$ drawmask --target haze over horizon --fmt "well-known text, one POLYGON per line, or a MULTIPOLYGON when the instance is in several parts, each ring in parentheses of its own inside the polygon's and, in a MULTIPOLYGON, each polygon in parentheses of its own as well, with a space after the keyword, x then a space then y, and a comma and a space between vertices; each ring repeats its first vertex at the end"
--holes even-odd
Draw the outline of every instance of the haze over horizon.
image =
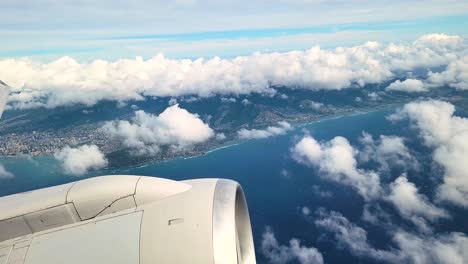
POLYGON ((465 36, 468 25, 468 4, 464 1, 380 1, 358 0, 348 1, 338 0, 330 1, 314 0, 250 1, 222 1, 200 0, 149 1, 145 0, 127 1, 58 1, 48 0, 20 2, 10 0, 1 2, 0 7, 3 16, 0 22, 0 32, 7 41, 1 43, 0 58, 27 57, 46 62, 65 56, 72 56, 81 61, 91 61, 95 59, 113 60, 141 56, 147 59, 161 52, 170 58, 230 57, 260 52, 303 50, 318 45, 326 48, 361 44, 368 41, 377 41, 385 43, 411 41, 422 35, 432 33, 441 33, 465 36))

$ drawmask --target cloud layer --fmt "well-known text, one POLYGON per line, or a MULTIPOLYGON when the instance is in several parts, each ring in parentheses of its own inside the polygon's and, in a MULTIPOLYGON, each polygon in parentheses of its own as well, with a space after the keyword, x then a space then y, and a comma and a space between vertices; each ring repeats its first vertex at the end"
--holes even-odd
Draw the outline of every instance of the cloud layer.
POLYGON ((214 136, 213 130, 198 117, 198 115, 190 113, 186 110, 181 108, 176 104, 167 108, 159 115, 155 115, 139 110, 135 112, 135 117, 130 121, 123 120, 119 121, 109 122, 103 126, 103 130, 111 136, 121 140, 125 146, 131 148, 138 154, 153 155, 159 152, 161 146, 168 146, 173 151, 177 151, 189 148, 195 144, 204 142, 214 136))
POLYGON ((100 169, 106 167, 108 163, 103 153, 99 149, 96 145, 83 145, 76 148, 72 148, 67 146, 62 149, 55 152, 54 157, 61 162, 62 166, 66 173, 77 176, 83 175, 88 171, 92 169, 100 169))
MULTIPOLYGON (((367 84, 374 84, 389 80, 402 73, 420 69, 429 69, 450 65, 444 73, 431 73, 429 82, 436 86, 448 84, 458 89, 464 89, 466 85, 466 57, 468 42, 459 36, 449 36, 441 34, 424 35, 411 44, 405 45, 390 44, 385 46, 375 42, 369 42, 359 46, 329 50, 324 50, 317 46, 304 51, 294 51, 283 53, 256 53, 249 56, 224 59, 217 57, 208 60, 202 59, 169 59, 160 54, 148 60, 138 57, 134 59, 123 59, 113 62, 98 60, 88 63, 80 63, 70 57, 64 57, 50 63, 45 64, 25 59, 8 59, 0 61, 0 78, 14 87, 10 100, 12 107, 23 108, 44 106, 53 107, 77 103, 91 105, 101 100, 111 100, 122 101, 134 99, 141 99, 145 96, 168 96, 195 95, 203 97, 215 95, 235 95, 255 93, 268 94, 275 93, 271 87, 278 86, 316 90, 339 90, 351 87, 361 87, 367 84)), ((414 84, 404 81, 397 85, 400 89, 407 87, 414 90, 414 84)))

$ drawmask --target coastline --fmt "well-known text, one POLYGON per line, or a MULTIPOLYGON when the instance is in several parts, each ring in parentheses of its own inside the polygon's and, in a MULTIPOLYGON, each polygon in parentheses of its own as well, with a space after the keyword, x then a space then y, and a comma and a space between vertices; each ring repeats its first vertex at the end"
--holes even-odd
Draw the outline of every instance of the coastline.
MULTIPOLYGON (((259 140, 257 139, 249 139, 245 140, 233 140, 228 142, 228 144, 225 144, 218 147, 215 147, 205 152, 195 155, 190 155, 171 158, 164 159, 156 161, 152 161, 144 162, 140 164, 127 166, 128 169, 139 168, 143 168, 151 164, 156 163, 171 162, 169 161, 180 160, 191 159, 205 156, 214 152, 240 145, 244 143, 249 142, 253 140, 259 140)), ((326 116, 310 122, 292 124, 293 129, 280 136, 287 135, 296 131, 300 128, 304 128, 306 126, 311 125, 325 121, 338 119, 348 117, 363 115, 383 111, 387 111, 397 106, 395 105, 388 106, 377 109, 366 111, 350 111, 345 113, 341 113, 334 115, 326 116)), ((111 169, 118 169, 116 168, 108 168, 111 169)))
MULTIPOLYGON (((340 118, 363 115, 375 112, 385 111, 396 107, 401 104, 393 104, 391 105, 385 105, 381 107, 375 108, 363 109, 355 109, 334 114, 330 115, 325 115, 316 119, 312 121, 300 123, 292 123, 292 129, 283 135, 287 135, 296 131, 300 128, 317 123, 329 120, 340 119, 340 118)), ((175 157, 150 160, 136 164, 125 166, 129 169, 139 168, 143 168, 151 164, 158 163, 167 162, 182 159, 191 159, 208 155, 215 152, 242 144, 257 139, 238 140, 240 139, 233 138, 233 139, 225 143, 194 155, 183 155, 175 157)), ((29 155, 7 156, 0 156, 0 159, 6 159, 10 160, 15 159, 30 159, 34 160, 48 157, 53 159, 53 155, 49 154, 45 154, 33 156, 29 155)), ((117 167, 109 167, 103 170, 107 170, 110 172, 117 170, 122 169, 122 167, 117 167)))

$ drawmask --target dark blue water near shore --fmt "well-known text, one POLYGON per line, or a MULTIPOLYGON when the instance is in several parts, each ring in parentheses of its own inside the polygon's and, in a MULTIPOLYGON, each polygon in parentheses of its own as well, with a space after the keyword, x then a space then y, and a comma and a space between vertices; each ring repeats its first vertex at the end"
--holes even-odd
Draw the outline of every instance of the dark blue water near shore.
MULTIPOLYGON (((374 135, 399 135, 408 138, 408 142, 415 150, 426 151, 419 144, 414 132, 406 126, 391 124, 385 117, 394 110, 385 110, 326 120, 299 127, 286 135, 259 140, 253 140, 211 152, 202 156, 149 164, 143 166, 93 172, 85 177, 106 174, 130 174, 155 176, 179 180, 197 178, 229 178, 240 182, 244 189, 250 210, 257 252, 258 263, 268 263, 259 250, 262 236, 266 226, 271 227, 280 243, 285 244, 293 237, 300 239, 303 245, 316 247, 323 253, 326 263, 376 263, 370 259, 354 257, 345 250, 338 248, 332 236, 328 235, 302 216, 300 208, 305 205, 313 211, 320 207, 340 212, 351 221, 368 230, 371 243, 380 248, 387 249, 391 242, 383 230, 370 226, 361 220, 364 200, 350 188, 320 179, 315 171, 295 163, 291 158, 290 147, 307 132, 320 140, 328 140, 336 136, 344 136, 353 144, 357 144, 357 140, 363 130, 374 135), (332 195, 319 195, 317 189, 332 195)), ((16 175, 15 179, 1 181, 0 195, 4 195, 68 182, 77 179, 62 174, 59 165, 50 157, 42 157, 31 160, 18 158, 1 158, 0 162, 10 171, 16 175)), ((444 229, 467 232, 468 228, 463 221, 468 216, 461 212, 444 229)), ((417 183, 423 183, 427 186, 431 186, 431 182, 416 175, 409 175, 417 183)), ((431 195, 432 188, 427 188, 427 195, 431 195)))

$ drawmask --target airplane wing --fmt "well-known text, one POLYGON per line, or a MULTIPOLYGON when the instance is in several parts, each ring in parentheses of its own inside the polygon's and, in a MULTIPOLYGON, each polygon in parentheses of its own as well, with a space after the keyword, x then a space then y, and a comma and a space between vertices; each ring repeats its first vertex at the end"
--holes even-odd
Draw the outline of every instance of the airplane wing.
POLYGON ((10 87, 2 81, 0 79, 0 118, 1 118, 4 108, 5 108, 8 97, 8 95, 10 91, 10 87))
POLYGON ((249 214, 243 191, 238 182, 222 179, 202 179, 183 181, 174 181, 160 178, 137 176, 101 176, 63 185, 8 196, 0 197, 0 264, 127 264, 177 263, 182 264, 248 264, 256 262, 249 214))

